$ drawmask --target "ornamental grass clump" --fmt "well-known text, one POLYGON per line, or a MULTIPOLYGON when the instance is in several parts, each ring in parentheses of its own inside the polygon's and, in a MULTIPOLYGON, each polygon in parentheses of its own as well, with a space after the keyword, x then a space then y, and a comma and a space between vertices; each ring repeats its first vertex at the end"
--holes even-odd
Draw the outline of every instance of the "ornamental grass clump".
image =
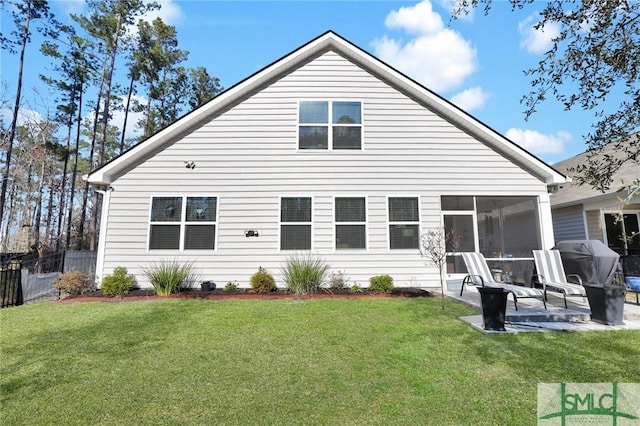
POLYGON ((321 257, 310 254, 302 254, 292 256, 288 258, 285 265, 281 270, 283 279, 292 292, 299 295, 312 293, 316 292, 323 283, 328 272, 329 267, 321 257))
POLYGON ((144 274, 152 285, 157 295, 162 296, 166 296, 178 292, 183 284, 196 281, 197 277, 193 266, 193 262, 181 262, 175 259, 170 261, 162 261, 152 264, 150 267, 142 269, 144 274))
POLYGON ((108 275, 103 278, 101 285, 101 290, 104 295, 111 296, 120 297, 127 293, 134 288, 137 283, 134 277, 128 274, 128 270, 124 267, 116 267, 111 275, 108 275))

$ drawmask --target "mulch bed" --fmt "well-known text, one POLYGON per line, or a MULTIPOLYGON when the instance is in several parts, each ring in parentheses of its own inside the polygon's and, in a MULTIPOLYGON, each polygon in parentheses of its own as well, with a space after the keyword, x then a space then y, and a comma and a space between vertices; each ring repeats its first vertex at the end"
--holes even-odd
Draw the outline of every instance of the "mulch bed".
POLYGON ((363 298, 421 297, 431 297, 435 295, 431 292, 416 288, 395 288, 390 294, 370 292, 365 289, 360 293, 352 293, 349 289, 343 290, 332 290, 326 289, 318 293, 303 295, 297 295, 285 290, 280 290, 268 293, 253 293, 248 289, 242 289, 227 291, 220 289, 205 291, 190 289, 182 289, 180 293, 167 296, 157 296, 152 289, 136 289, 121 297, 104 296, 99 289, 79 295, 68 296, 57 301, 60 303, 90 301, 121 301, 150 300, 162 298, 213 299, 307 299, 340 298, 356 299, 363 298))

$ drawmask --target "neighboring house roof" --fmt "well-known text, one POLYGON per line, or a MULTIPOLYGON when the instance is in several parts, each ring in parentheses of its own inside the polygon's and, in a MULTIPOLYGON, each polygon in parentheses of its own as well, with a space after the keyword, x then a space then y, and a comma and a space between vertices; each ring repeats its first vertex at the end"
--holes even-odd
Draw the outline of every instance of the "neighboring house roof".
MULTIPOLYGON (((613 179, 610 188, 604 192, 594 188, 587 184, 580 185, 574 180, 571 182, 560 185, 558 191, 551 196, 551 205, 555 208, 600 201, 610 199, 617 201, 621 196, 618 191, 622 184, 629 184, 640 177, 640 165, 636 162, 631 160, 624 163, 612 176, 613 179)), ((569 176, 573 173, 569 170, 580 164, 586 164, 589 153, 588 151, 568 159, 552 165, 557 170, 569 176)), ((616 156, 616 151, 613 143, 604 147, 602 151, 597 157, 601 158, 606 155, 616 156)))
POLYGON ((333 32, 329 31, 266 67, 220 94, 213 99, 94 171, 85 177, 89 182, 97 184, 108 184, 173 143, 189 132, 247 98, 293 70, 327 51, 333 51, 362 68, 474 137, 493 149, 548 185, 561 184, 567 181, 566 177, 544 162, 495 131, 436 94, 333 32))

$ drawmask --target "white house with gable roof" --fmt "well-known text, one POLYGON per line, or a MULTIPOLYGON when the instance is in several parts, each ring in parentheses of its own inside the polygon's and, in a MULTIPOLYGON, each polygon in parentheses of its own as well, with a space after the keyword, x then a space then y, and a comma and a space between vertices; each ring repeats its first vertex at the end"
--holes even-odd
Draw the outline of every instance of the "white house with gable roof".
MULTIPOLYGON (((344 271, 351 281, 366 286, 371 275, 390 274, 396 286, 439 286, 438 270, 424 262, 419 253, 420 234, 429 228, 444 226, 460 238, 459 251, 480 251, 488 258, 511 263, 531 260, 531 249, 552 248, 554 241, 548 189, 566 182, 566 177, 487 126, 434 93, 331 31, 325 33, 246 79, 88 175, 86 179, 104 194, 97 265, 98 279, 124 265, 146 287, 142 269, 162 260, 191 260, 202 278, 222 285, 233 280, 248 288, 250 276, 261 266, 271 271, 281 287, 280 268, 292 253, 314 253, 323 258, 334 271, 344 271)), ((465 272, 452 255, 448 267, 449 274, 465 272)))

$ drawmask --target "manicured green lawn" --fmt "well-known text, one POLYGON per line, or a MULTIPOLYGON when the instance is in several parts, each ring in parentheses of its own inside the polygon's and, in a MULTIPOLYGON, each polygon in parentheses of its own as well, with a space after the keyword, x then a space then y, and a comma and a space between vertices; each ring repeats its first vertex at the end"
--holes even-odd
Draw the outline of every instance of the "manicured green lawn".
POLYGON ((536 425, 536 391, 538 382, 640 382, 640 331, 573 333, 530 333, 514 335, 483 335, 456 318, 472 311, 452 302, 442 312, 439 299, 409 298, 405 299, 243 300, 167 300, 107 303, 38 304, 0 310, 0 408, 0 424, 180 424, 247 425, 251 424, 348 425, 460 425, 536 425))

